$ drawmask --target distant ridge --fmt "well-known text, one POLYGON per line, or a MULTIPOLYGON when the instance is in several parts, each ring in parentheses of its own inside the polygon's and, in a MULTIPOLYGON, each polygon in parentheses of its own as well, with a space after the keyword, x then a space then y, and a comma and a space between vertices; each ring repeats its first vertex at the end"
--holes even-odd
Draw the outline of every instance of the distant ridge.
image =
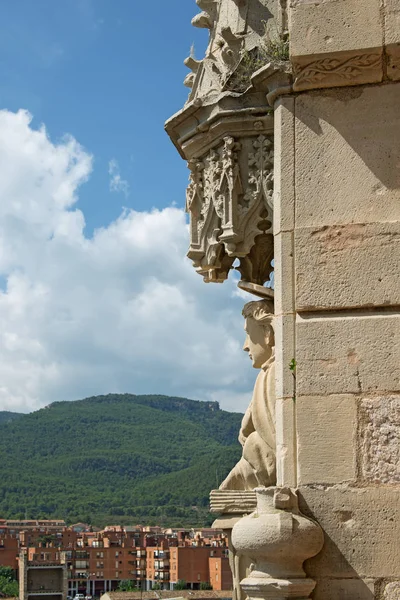
POLYGON ((155 395, 109 394, 72 402, 57 402, 30 414, 0 412, 0 453, 2 457, 0 469, 0 518, 48 518, 58 517, 70 522, 82 520, 96 525, 142 523, 178 526, 209 525, 212 519, 208 512, 208 493, 221 482, 240 456, 240 447, 237 440, 242 415, 221 410, 217 402, 201 402, 184 398, 155 395))
POLYGON ((18 413, 6 411, 0 411, 0 424, 5 423, 7 423, 20 417, 23 416, 23 413, 18 413))

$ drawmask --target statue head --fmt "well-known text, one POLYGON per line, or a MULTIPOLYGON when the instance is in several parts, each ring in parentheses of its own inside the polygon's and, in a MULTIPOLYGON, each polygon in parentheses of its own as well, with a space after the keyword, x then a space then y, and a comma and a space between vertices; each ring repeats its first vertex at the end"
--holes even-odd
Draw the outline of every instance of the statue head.
POLYGON ((245 319, 245 325, 246 337, 243 350, 248 352, 254 368, 260 369, 273 354, 275 342, 273 325, 274 309, 273 301, 268 299, 264 299, 259 301, 253 301, 246 304, 243 309, 242 313, 245 319))

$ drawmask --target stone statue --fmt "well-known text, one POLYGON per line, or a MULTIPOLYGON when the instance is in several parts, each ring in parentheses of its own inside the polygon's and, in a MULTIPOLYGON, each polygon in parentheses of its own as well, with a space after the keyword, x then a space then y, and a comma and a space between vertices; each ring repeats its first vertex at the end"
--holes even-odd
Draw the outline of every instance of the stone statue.
POLYGON ((276 449, 275 422, 275 376, 274 335, 273 322, 274 308, 272 299, 265 299, 258 301, 253 301, 246 304, 242 312, 245 319, 246 338, 243 349, 248 352, 254 368, 261 369, 255 384, 252 400, 243 418, 239 435, 239 440, 243 447, 242 457, 221 485, 219 490, 252 490, 260 486, 272 486, 276 484, 276 449))

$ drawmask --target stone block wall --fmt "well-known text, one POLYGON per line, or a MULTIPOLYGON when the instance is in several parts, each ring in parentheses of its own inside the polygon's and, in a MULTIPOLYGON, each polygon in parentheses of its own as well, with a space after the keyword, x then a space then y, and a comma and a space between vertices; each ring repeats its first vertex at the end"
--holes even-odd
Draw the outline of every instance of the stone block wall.
POLYGON ((325 544, 321 554, 305 563, 307 574, 318 582, 313 595, 315 600, 388 600, 400 598, 400 108, 399 60, 400 56, 400 8, 397 2, 387 2, 384 11, 379 1, 329 0, 321 3, 294 1, 290 10, 292 57, 298 69, 321 59, 337 66, 342 59, 354 65, 355 56, 379 55, 381 60, 349 81, 322 73, 319 81, 297 84, 298 94, 281 98, 275 106, 275 265, 277 329, 277 387, 278 485, 298 486, 302 512, 316 519, 324 530, 325 544))

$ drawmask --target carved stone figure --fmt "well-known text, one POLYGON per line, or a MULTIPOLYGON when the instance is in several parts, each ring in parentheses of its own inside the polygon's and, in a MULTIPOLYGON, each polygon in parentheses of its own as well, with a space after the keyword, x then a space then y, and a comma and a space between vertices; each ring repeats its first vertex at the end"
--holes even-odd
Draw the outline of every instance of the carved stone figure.
POLYGON ((229 474, 220 487, 221 490, 251 490, 260 486, 272 486, 276 484, 275 429, 275 402, 274 335, 273 322, 274 308, 272 299, 264 299, 259 301, 253 301, 246 304, 242 313, 245 318, 245 324, 246 338, 243 349, 248 352, 254 368, 260 369, 254 389, 252 400, 243 418, 239 436, 239 440, 243 447, 242 457, 229 474))

